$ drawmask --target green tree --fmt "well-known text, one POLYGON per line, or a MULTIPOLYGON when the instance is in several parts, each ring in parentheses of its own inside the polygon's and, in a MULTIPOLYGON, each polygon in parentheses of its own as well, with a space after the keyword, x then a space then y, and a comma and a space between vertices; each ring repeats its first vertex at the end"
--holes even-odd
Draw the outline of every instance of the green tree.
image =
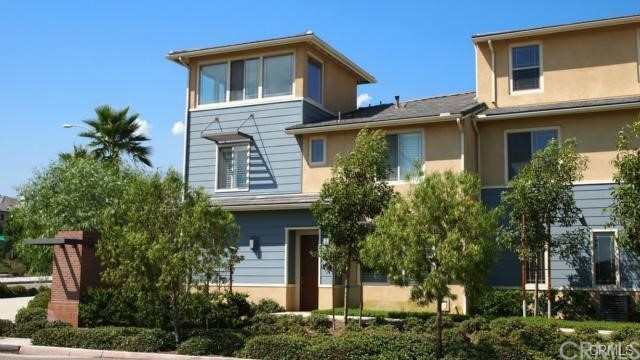
POLYGON ((118 111, 107 105, 103 105, 95 108, 96 118, 83 121, 92 129, 81 133, 78 135, 90 139, 89 146, 93 155, 99 159, 109 161, 119 161, 123 153, 130 156, 134 161, 138 161, 150 167, 152 162, 148 159, 151 153, 151 148, 142 144, 150 139, 144 135, 139 133, 141 125, 137 122, 139 115, 135 114, 130 115, 128 106, 118 111))
POLYGON ((393 188, 386 182, 389 172, 387 161, 387 145, 383 132, 364 129, 356 137, 354 149, 344 156, 340 155, 336 156, 331 178, 323 184, 318 200, 313 205, 311 209, 322 234, 330 239, 329 245, 320 247, 319 256, 324 260, 330 270, 334 271, 334 276, 342 276, 344 280, 344 320, 346 325, 348 318, 348 312, 351 263, 360 261, 360 247, 369 230, 368 221, 381 213, 385 208, 393 193, 393 188))
POLYGON ((209 224, 209 228, 210 240, 204 243, 201 250, 201 255, 200 268, 198 272, 204 275, 204 289, 205 293, 209 293, 210 289, 210 285, 214 277, 220 276, 221 270, 226 267, 225 260, 229 254, 229 248, 235 246, 239 236, 239 228, 232 214, 218 205, 213 205, 211 209, 211 220, 209 224))
POLYGON ((118 168, 89 158, 71 157, 71 158, 50 163, 46 168, 35 171, 31 179, 25 184, 18 188, 18 196, 20 203, 12 212, 8 224, 8 228, 10 245, 16 252, 31 274, 49 274, 51 270, 52 253, 49 247, 24 246, 23 240, 30 238, 42 238, 53 237, 58 231, 71 230, 102 231, 102 213, 116 202, 128 185, 135 171, 127 167, 118 168))
POLYGON ((459 283, 465 286, 465 290, 475 294, 483 287, 496 255, 496 244, 495 240, 499 210, 487 210, 479 200, 480 183, 477 177, 469 173, 455 173, 448 171, 426 175, 409 193, 407 198, 395 196, 384 213, 374 219, 375 229, 367 238, 362 251, 363 260, 366 265, 382 273, 387 273, 393 283, 403 286, 412 286, 411 300, 423 306, 436 302, 436 352, 438 358, 442 358, 442 303, 445 298, 454 298, 448 284, 459 283))
MULTIPOLYGON (((102 278, 105 283, 120 288, 126 294, 136 295, 141 294, 159 299, 168 298, 167 311, 172 323, 177 341, 181 340, 181 326, 190 295, 192 275, 201 269, 202 253, 210 243, 214 234, 234 234, 234 229, 217 229, 219 225, 235 228, 235 224, 228 221, 218 221, 217 217, 228 219, 230 215, 218 208, 211 206, 208 193, 201 189, 186 189, 180 175, 171 169, 165 177, 158 175, 138 175, 124 191, 120 202, 103 213, 104 226, 101 239, 98 243, 98 255, 104 268, 102 278)), ((220 239, 225 243, 233 239, 220 239)))
POLYGON ((58 154, 60 160, 70 160, 73 158, 86 158, 90 157, 90 155, 87 149, 83 146, 79 146, 74 144, 73 149, 71 152, 63 152, 58 154))
MULTIPOLYGON (((545 251, 546 263, 550 265, 552 253, 556 251, 565 258, 576 252, 579 245, 584 241, 585 235, 583 229, 569 230, 555 236, 551 235, 552 226, 571 227, 579 221, 580 211, 575 202, 573 184, 581 179, 587 164, 586 158, 577 152, 575 139, 567 139, 561 146, 553 138, 544 149, 535 153, 530 162, 519 171, 509 184, 511 194, 506 194, 503 198, 506 211, 511 211, 510 224, 519 228, 521 239, 519 253, 523 261, 545 251)), ((551 267, 546 265, 545 277, 547 288, 547 316, 551 317, 552 302, 551 267)))
POLYGON ((638 204, 640 204, 640 148, 638 148, 638 142, 640 139, 640 119, 635 122, 627 125, 618 134, 617 148, 618 152, 613 162, 617 171, 614 175, 615 186, 612 193, 613 197, 613 203, 611 207, 611 216, 613 223, 622 227, 618 240, 621 246, 628 250, 636 255, 640 256, 640 209, 638 204))

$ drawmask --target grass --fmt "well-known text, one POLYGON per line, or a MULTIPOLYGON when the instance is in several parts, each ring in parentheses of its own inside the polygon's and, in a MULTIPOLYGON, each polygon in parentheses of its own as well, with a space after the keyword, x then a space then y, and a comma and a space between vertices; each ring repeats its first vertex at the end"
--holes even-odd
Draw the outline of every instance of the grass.
MULTIPOLYGON (((435 313, 428 312, 408 311, 393 311, 377 310, 363 309, 362 315, 366 317, 378 317, 398 319, 404 319, 412 317, 423 319, 429 319, 435 316, 435 313)), ((445 314, 455 321, 462 321, 470 317, 469 315, 449 314, 445 314)), ((323 309, 321 310, 315 310, 311 312, 315 314, 332 315, 332 309, 323 309)), ((349 308, 349 316, 358 316, 359 312, 359 308, 349 308)), ((336 316, 344 314, 344 308, 340 307, 336 309, 336 316)))
POLYGON ((608 321, 588 320, 582 321, 576 320, 572 320, 550 319, 538 316, 539 317, 532 317, 520 318, 524 323, 532 325, 538 325, 551 324, 562 328, 583 329, 609 330, 616 331, 627 328, 631 328, 640 330, 640 323, 634 322, 616 322, 608 321))

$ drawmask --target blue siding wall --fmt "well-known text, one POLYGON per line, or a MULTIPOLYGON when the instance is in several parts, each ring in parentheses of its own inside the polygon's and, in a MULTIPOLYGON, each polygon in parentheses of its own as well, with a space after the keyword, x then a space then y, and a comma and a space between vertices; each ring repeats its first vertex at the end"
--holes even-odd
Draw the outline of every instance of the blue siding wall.
MULTIPOLYGON (((577 224, 572 228, 582 228, 588 231, 605 229, 610 219, 607 208, 612 203, 611 194, 612 184, 594 184, 592 185, 576 185, 574 189, 577 206, 581 209, 584 217, 584 224, 577 224)), ((592 273, 591 238, 589 237, 583 244, 581 253, 576 255, 567 261, 560 259, 556 254, 552 258, 551 264, 552 276, 552 287, 557 288, 561 287, 584 288, 592 287, 592 273)), ((509 252, 503 252, 490 278, 490 283, 495 286, 512 287, 519 287, 521 279, 520 274, 520 265, 516 255, 509 252)), ((640 288, 640 259, 621 249, 620 254, 621 289, 640 288)), ((506 189, 482 189, 482 200, 488 207, 496 207, 500 201, 500 194, 506 189)), ((569 229, 557 227, 552 229, 552 235, 561 233, 569 229)))
POLYGON ((296 137, 285 134, 284 128, 303 122, 303 100, 294 101, 191 112, 188 136, 188 155, 187 178, 190 185, 204 187, 213 197, 232 196, 241 196, 272 193, 301 193, 301 147, 296 137), (244 126, 239 130, 253 137, 250 149, 250 191, 236 192, 215 192, 216 145, 213 141, 201 138, 201 131, 220 131, 221 125, 223 131, 235 131, 244 122, 244 126), (255 120, 246 120, 253 113, 255 120), (213 121, 217 117, 220 122, 220 126, 213 121))
MULTIPOLYGON (((285 227, 314 227, 315 223, 311 213, 305 210, 287 210, 285 211, 272 211, 238 212, 234 213, 236 220, 240 227, 239 253, 246 259, 238 265, 233 281, 238 284, 285 284, 285 227), (250 250, 249 245, 249 238, 254 238, 258 240, 259 246, 257 250, 250 250)), ((289 272, 288 277, 295 277, 295 273, 289 272)))

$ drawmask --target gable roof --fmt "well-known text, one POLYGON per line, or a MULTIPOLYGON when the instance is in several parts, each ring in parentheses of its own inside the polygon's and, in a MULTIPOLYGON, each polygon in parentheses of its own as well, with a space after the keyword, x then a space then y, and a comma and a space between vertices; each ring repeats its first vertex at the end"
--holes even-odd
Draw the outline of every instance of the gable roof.
POLYGON ((580 30, 594 28, 626 24, 640 22, 640 15, 631 15, 593 20, 584 21, 561 24, 503 31, 476 34, 472 36, 472 41, 475 43, 491 40, 507 39, 548 34, 560 32, 580 30))
POLYGON ((12 208, 14 208, 18 203, 17 199, 6 196, 0 195, 0 211, 5 212, 10 212, 12 208))
POLYGON ((325 42, 309 30, 308 32, 302 34, 248 42, 226 45, 185 50, 170 51, 166 58, 184 66, 184 61, 194 57, 222 54, 237 51, 258 49, 281 45, 288 45, 300 43, 307 43, 318 49, 326 54, 338 63, 347 68, 355 74, 357 78, 358 84, 364 84, 375 83, 377 79, 361 68, 341 53, 325 42))
POLYGON ((375 106, 363 107, 351 112, 317 122, 297 124, 289 127, 285 130, 289 134, 295 134, 334 131, 372 127, 410 124, 428 122, 437 122, 451 120, 486 108, 486 104, 477 102, 475 98, 475 92, 466 92, 456 94, 432 97, 404 102, 398 107, 394 104, 383 104, 375 106))

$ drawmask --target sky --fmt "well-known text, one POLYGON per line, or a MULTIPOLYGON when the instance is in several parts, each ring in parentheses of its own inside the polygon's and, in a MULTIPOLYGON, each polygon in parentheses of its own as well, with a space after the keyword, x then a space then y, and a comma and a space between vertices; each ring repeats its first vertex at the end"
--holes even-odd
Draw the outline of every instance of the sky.
POLYGON ((358 93, 363 105, 392 102, 395 94, 406 100, 471 90, 475 87, 474 52, 470 38, 472 34, 635 14, 640 14, 640 3, 636 0, 595 1, 591 0, 483 1, 338 1, 326 0, 309 3, 301 1, 119 1, 60 1, 0 0, 0 195, 16 196, 17 187, 29 181, 35 169, 46 167, 60 153, 87 142, 77 136, 81 128, 62 128, 63 123, 80 124, 94 115, 93 109, 104 103, 118 108, 127 106, 140 115, 142 130, 151 137, 153 165, 163 171, 182 168, 183 142, 181 122, 184 118, 186 70, 164 58, 168 51, 228 44, 298 34, 310 30, 377 78, 377 84, 359 86, 358 93))

